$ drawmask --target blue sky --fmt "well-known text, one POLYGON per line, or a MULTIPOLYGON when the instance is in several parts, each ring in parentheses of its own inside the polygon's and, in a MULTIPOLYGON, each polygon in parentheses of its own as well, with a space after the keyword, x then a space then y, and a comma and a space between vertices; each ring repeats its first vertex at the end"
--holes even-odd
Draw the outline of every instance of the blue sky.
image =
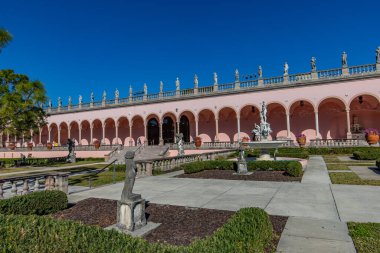
POLYGON ((66 105, 69 95, 76 104, 78 95, 82 94, 84 101, 88 101, 92 90, 96 99, 100 101, 103 90, 107 90, 108 98, 112 98, 117 87, 122 98, 128 96, 129 85, 133 85, 134 91, 142 91, 144 82, 148 83, 148 92, 158 92, 160 80, 164 81, 164 90, 175 90, 175 78, 180 77, 181 88, 192 87, 194 74, 198 74, 200 86, 212 85, 214 72, 218 72, 219 84, 233 81, 235 67, 243 74, 257 73, 257 66, 262 65, 264 77, 282 75, 283 62, 288 61, 290 74, 310 71, 310 57, 316 56, 318 69, 336 68, 340 66, 340 56, 343 50, 348 53, 348 65, 375 63, 375 48, 380 45, 379 15, 380 1, 308 1, 222 1, 210 0, 119 1, 115 0, 103 1, 96 0, 88 1, 59 0, 54 1, 1 0, 0 25, 13 33, 14 41, 0 53, 0 69, 9 68, 43 82, 55 106, 60 95, 66 105))

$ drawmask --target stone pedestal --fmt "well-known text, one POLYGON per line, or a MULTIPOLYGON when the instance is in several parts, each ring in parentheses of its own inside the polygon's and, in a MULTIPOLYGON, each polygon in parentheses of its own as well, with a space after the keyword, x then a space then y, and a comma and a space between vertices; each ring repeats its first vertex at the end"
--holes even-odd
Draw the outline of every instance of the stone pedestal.
POLYGON ((376 71, 379 72, 380 72, 380 63, 376 63, 376 71))
POLYGON ((349 76, 349 70, 347 66, 343 66, 342 69, 342 76, 349 76))
POLYGON ((238 159, 237 166, 237 173, 240 174, 246 174, 248 171, 247 167, 247 163, 245 159, 238 159))
POLYGON ((134 194, 131 198, 123 202, 118 201, 117 212, 118 213, 117 220, 117 227, 122 230, 133 231, 142 227, 146 225, 145 208, 145 199, 142 199, 140 194, 134 194))
POLYGON ((259 155, 261 156, 256 159, 256 160, 261 161, 265 161, 272 160, 269 154, 261 154, 263 155, 259 155))

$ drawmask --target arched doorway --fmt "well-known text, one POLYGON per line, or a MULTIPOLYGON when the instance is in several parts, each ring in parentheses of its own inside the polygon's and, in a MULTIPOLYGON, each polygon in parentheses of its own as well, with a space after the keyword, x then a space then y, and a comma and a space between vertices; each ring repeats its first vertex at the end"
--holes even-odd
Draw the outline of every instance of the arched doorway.
POLYGON ((306 135, 307 141, 308 143, 312 139, 316 139, 315 119, 314 106, 309 102, 305 100, 300 100, 294 102, 290 108, 290 127, 293 139, 295 139, 298 135, 302 134, 306 135))
POLYGON ((147 126, 148 144, 149 145, 158 145, 159 143, 159 127, 158 122, 156 118, 150 118, 152 119, 148 120, 147 126))
POLYGON ((337 139, 346 138, 347 134, 347 120, 344 102, 337 98, 327 98, 320 102, 318 107, 319 129, 320 135, 322 139, 337 139))
POLYGON ((175 141, 174 137, 175 133, 174 123, 172 118, 168 116, 166 117, 164 117, 162 125, 162 136, 164 143, 174 143, 175 141))
POLYGON ((218 119, 219 117, 218 123, 218 127, 219 131, 218 136, 218 140, 222 142, 228 142, 237 140, 237 116, 235 110, 229 107, 223 107, 219 112, 218 119))
POLYGON ((180 118, 180 133, 184 134, 183 135, 183 138, 184 142, 190 142, 190 123, 188 118, 184 115, 183 114, 180 118))
POLYGON ((267 120, 270 124, 272 131, 271 136, 270 134, 270 139, 274 140, 279 139, 285 139, 287 136, 286 115, 286 110, 284 106, 278 103, 272 102, 274 103, 269 103, 267 106, 267 116, 268 120, 267 120))
POLYGON ((215 116, 213 111, 209 109, 205 109, 201 111, 200 111, 198 115, 198 119, 199 137, 201 137, 203 143, 204 142, 211 142, 215 141, 216 135, 216 127, 215 116))
POLYGON ((254 129, 255 125, 256 124, 260 124, 260 111, 257 106, 253 105, 247 105, 243 107, 242 107, 240 111, 240 139, 244 138, 242 137, 248 137, 251 141, 252 139, 252 130, 254 129))

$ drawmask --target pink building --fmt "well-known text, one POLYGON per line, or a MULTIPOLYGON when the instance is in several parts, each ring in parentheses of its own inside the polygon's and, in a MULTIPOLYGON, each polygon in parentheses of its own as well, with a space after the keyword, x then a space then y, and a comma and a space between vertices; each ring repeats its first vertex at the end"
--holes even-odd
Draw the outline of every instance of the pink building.
MULTIPOLYGON (((135 145, 138 139, 151 145, 174 142, 174 132, 182 132, 187 142, 193 141, 196 136, 200 136, 203 142, 234 142, 244 137, 252 138, 251 130, 259 123, 260 102, 265 101, 268 106, 268 120, 273 130, 271 139, 288 139, 295 140, 295 136, 302 133, 306 135, 308 142, 318 139, 364 139, 363 130, 367 128, 380 128, 380 60, 377 55, 376 64, 348 67, 345 54, 342 54, 342 68, 317 71, 313 59, 311 72, 299 74, 288 74, 288 67, 284 65, 284 75, 278 77, 262 78, 261 67, 258 74, 259 78, 254 80, 240 80, 238 71, 236 71, 234 83, 220 84, 215 74, 213 86, 198 87, 198 79, 194 76, 194 88, 181 90, 179 80, 176 81, 177 90, 164 92, 162 86, 158 94, 148 94, 145 85, 143 94, 134 97, 131 89, 130 96, 121 99, 117 91, 113 100, 107 100, 104 93, 103 101, 86 103, 74 105, 51 107, 46 108, 49 114, 47 126, 42 127, 39 134, 34 135, 33 140, 35 145, 51 142, 66 144, 68 138, 73 138, 81 145, 89 145, 98 140, 105 144, 121 144, 126 146, 135 145)), ((13 137, 3 135, 3 143, 13 137)))

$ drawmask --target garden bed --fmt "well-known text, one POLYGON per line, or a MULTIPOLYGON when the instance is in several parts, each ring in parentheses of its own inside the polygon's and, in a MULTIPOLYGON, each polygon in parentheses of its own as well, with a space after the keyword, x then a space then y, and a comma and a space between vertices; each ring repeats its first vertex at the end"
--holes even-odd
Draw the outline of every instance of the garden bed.
MULTIPOLYGON (((195 208, 167 205, 162 205, 149 203, 146 208, 147 220, 156 223, 161 223, 160 226, 148 234, 143 237, 150 242, 165 242, 174 245, 187 245, 196 239, 203 238, 213 234, 218 228, 222 227, 235 212, 229 211, 199 208, 195 208)), ((104 228, 116 223, 117 209, 117 201, 111 200, 90 198, 79 202, 74 206, 68 209, 58 212, 53 215, 54 218, 79 221, 89 225, 96 225, 104 228)), ((277 216, 269 216, 273 226, 274 234, 271 247, 275 248, 278 243, 281 234, 287 221, 287 217, 277 216)))
POLYGON ((175 177, 182 178, 192 178, 213 179, 236 180, 259 181, 268 181, 289 182, 301 182, 302 177, 294 177, 290 176, 284 171, 255 171, 251 174, 247 175, 237 175, 234 170, 207 170, 199 172, 190 174, 182 174, 175 177))

